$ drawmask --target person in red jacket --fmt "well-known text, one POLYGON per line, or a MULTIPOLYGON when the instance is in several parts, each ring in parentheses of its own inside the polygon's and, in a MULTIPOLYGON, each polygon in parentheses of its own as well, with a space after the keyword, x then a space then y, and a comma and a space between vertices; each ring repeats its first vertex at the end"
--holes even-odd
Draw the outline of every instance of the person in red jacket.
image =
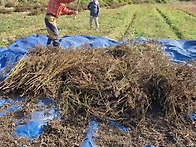
POLYGON ((74 1, 75 0, 49 0, 46 14, 45 19, 46 28, 49 35, 48 42, 47 40, 47 45, 52 44, 54 46, 58 46, 60 45, 59 40, 57 25, 56 26, 57 18, 61 17, 60 16, 62 12, 63 13, 67 15, 72 15, 72 14, 76 16, 78 13, 78 11, 69 10, 66 6, 67 3, 70 3, 74 1))

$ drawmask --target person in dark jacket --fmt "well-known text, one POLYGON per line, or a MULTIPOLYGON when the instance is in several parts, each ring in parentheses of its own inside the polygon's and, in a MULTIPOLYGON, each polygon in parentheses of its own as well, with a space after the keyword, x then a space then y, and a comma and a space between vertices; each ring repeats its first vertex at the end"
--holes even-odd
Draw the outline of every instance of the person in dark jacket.
POLYGON ((88 5, 88 10, 90 10, 90 28, 93 29, 93 19, 94 19, 97 30, 99 30, 98 15, 99 17, 100 8, 98 0, 91 0, 91 1, 88 5))

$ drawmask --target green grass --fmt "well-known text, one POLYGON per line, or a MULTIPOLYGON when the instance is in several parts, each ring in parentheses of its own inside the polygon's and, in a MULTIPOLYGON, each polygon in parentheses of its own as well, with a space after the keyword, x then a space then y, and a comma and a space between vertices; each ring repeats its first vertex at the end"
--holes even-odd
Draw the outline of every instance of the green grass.
POLYGON ((176 9, 169 8, 164 6, 159 6, 159 10, 167 17, 171 24, 170 25, 175 28, 180 32, 181 36, 179 36, 179 39, 186 40, 184 39, 191 40, 192 40, 196 38, 196 30, 194 29, 196 24, 196 17, 192 16, 193 15, 188 15, 188 14, 182 11, 180 11, 176 9))
POLYGON ((136 16, 135 20, 133 22, 132 26, 130 27, 128 32, 129 32, 132 37, 132 38, 136 38, 140 36, 151 38, 165 38, 178 39, 176 35, 174 34, 170 28, 165 22, 161 15, 158 13, 157 13, 155 5, 142 5, 142 8, 141 8, 135 12, 136 16))
POLYGON ((39 15, 35 16, 29 16, 24 13, 15 13, 11 14, 0 14, 0 38, 2 38, 0 42, 0 46, 6 46, 12 43, 17 39, 28 36, 32 34, 45 34, 47 33, 45 29, 44 18, 44 14, 39 15))
MULTIPOLYGON (((59 36, 72 35, 90 35, 103 36, 118 40, 120 40, 123 38, 134 39, 142 36, 148 38, 175 39, 174 40, 180 39, 187 40, 191 40, 196 38, 196 32, 194 28, 196 25, 195 11, 190 11, 185 7, 180 7, 180 11, 178 5, 170 4, 141 4, 135 5, 127 5, 114 9, 109 9, 102 7, 101 8, 99 19, 100 27, 99 31, 89 29, 89 12, 88 10, 80 12, 75 20, 73 15, 68 16, 63 14, 58 20, 57 24, 59 31, 59 36), (182 11, 185 10, 186 12, 182 11)), ((44 20, 45 14, 41 14, 36 16, 29 16, 28 13, 15 13, 9 14, 0 14, 0 47, 5 47, 16 41, 18 39, 22 37, 26 37, 32 34, 48 34, 45 27, 44 20)))

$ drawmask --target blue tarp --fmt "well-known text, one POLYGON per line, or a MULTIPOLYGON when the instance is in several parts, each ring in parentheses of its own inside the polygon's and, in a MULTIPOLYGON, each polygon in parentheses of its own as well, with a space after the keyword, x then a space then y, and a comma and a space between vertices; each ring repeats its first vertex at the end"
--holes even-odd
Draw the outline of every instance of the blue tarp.
MULTIPOLYGON (((88 126, 86 127, 85 138, 81 145, 81 147, 96 147, 96 145, 94 141, 99 134, 95 133, 96 130, 99 129, 97 122, 97 119, 99 119, 98 117, 93 115, 92 117, 91 115, 91 120, 88 126)), ((109 122, 109 123, 114 125, 120 128, 121 128, 122 131, 127 131, 127 129, 123 126, 113 121, 105 119, 105 121, 109 122)))
MULTIPOLYGON (((19 134, 18 135, 18 137, 22 136, 26 137, 30 139, 35 138, 39 138, 43 131, 43 127, 45 124, 46 126, 50 119, 51 120, 55 118, 59 120, 60 120, 60 117, 61 111, 56 111, 56 106, 55 102, 52 101, 51 98, 40 98, 38 104, 37 102, 36 107, 40 109, 42 108, 42 110, 36 111, 36 109, 29 114, 29 118, 25 117, 21 117, 18 119, 22 121, 16 122, 15 121, 16 126, 15 133, 19 134), (27 123, 23 123, 24 121, 25 119, 27 123)), ((1 97, 0 100, 0 108, 4 105, 9 104, 6 109, 5 109, 1 112, 0 113, 0 117, 4 115, 9 112, 18 110, 24 106, 18 103, 26 99, 24 98, 17 98, 13 100, 11 100, 5 99, 1 97)))
MULTIPOLYGON (((166 52, 171 58, 171 60, 177 63, 183 61, 192 59, 196 60, 196 40, 177 40, 161 39, 153 39, 155 40, 159 42, 160 42, 161 45, 163 45, 162 50, 166 52)), ((137 42, 140 41, 148 41, 152 40, 152 39, 141 37, 134 40, 137 42)))
MULTIPOLYGON (((36 35, 34 34, 25 38, 21 38, 9 46, 5 47, 0 47, 0 71, 2 74, 0 80, 2 80, 9 74, 5 72, 5 67, 8 66, 12 67, 11 63, 12 64, 18 61, 19 57, 27 53, 29 48, 35 49, 35 45, 44 45, 45 47, 48 37, 47 35, 36 35)), ((179 62, 192 59, 196 60, 196 40, 178 40, 160 39, 156 39, 157 42, 158 40, 162 46, 163 44, 162 50, 166 52, 171 58, 175 62, 179 62)), ((30 138, 39 137, 42 131, 42 126, 47 124, 49 120, 56 117, 55 104, 53 106, 42 111, 32 112, 34 113, 30 114, 32 119, 28 120, 29 124, 23 124, 20 122, 16 122, 17 126, 15 131, 18 135, 22 135, 30 138)), ((86 48, 94 46, 95 47, 101 47, 103 48, 107 46, 114 46, 126 41, 126 39, 124 40, 117 41, 109 38, 98 36, 73 35, 59 37, 61 46, 66 49, 70 47, 76 48, 81 46, 85 46, 86 48)), ((93 130, 98 129, 95 118, 94 117, 87 127, 85 139, 82 145, 83 147, 90 146, 96 146, 92 138, 99 134, 95 134, 93 130)), ((0 112, 0 117, 11 111, 14 111, 22 107, 18 102, 24 99, 20 98, 13 100, 7 100, 0 97, 0 108, 9 102, 12 106, 0 112)), ((45 99, 40 99, 40 103, 36 104, 42 107, 45 107, 45 101, 52 101, 47 98, 45 99)), ((134 40, 135 42, 144 41, 148 41, 153 40, 148 38, 141 37, 134 40)), ((116 125, 122 129, 122 131, 126 131, 126 128, 112 121, 109 121, 111 124, 116 125)), ((195 114, 193 113, 193 117, 189 119, 195 119, 195 114)), ((20 118, 23 119, 25 118, 20 118)))

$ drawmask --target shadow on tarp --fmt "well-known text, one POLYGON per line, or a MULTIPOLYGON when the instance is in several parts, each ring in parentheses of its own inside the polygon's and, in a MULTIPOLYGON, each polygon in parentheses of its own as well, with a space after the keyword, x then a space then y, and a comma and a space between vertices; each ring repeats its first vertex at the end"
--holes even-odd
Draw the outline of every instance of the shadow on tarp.
MULTIPOLYGON (((8 66, 12 69, 13 63, 17 62, 20 57, 27 53, 29 48, 34 49, 36 45, 41 45, 45 46, 47 41, 48 37, 47 35, 38 35, 34 34, 25 38, 21 38, 9 46, 5 47, 0 47, 0 71, 1 75, 0 80, 2 80, 9 75, 5 72, 5 67, 8 66)), ((153 39, 140 37, 132 41, 138 42, 156 40, 154 41, 159 41, 162 46, 163 44, 162 50, 166 52, 172 61, 177 63, 192 59, 196 60, 196 40, 180 40, 158 39, 153 39)), ((58 115, 60 116, 59 111, 56 115, 55 106, 48 109, 48 108, 42 111, 37 111, 32 113, 28 124, 24 124, 20 122, 16 122, 17 126, 15 132, 23 136, 30 138, 34 138, 34 137, 38 138, 41 134, 43 130, 42 126, 47 124, 49 120, 54 119, 58 115)), ((70 47, 77 48, 84 45, 87 49, 92 46, 99 47, 103 48, 109 46, 114 46, 124 42, 125 44, 129 39, 125 39, 118 41, 105 37, 99 36, 73 35, 64 36, 59 38, 60 42, 62 48, 67 49, 70 47)), ((94 133, 93 129, 98 129, 95 118, 92 118, 91 122, 87 127, 85 139, 82 144, 82 147, 92 146, 96 146, 95 142, 91 139, 99 135, 94 133)), ((21 98, 14 100, 7 100, 0 98, 0 108, 7 103, 11 103, 12 105, 11 107, 7 108, 0 113, 0 117, 11 111, 14 111, 23 107, 17 103, 22 100, 21 98)), ((37 105, 45 108, 45 101, 50 99, 41 100, 37 105)), ((196 119, 195 113, 193 111, 191 116, 186 115, 186 117, 192 120, 196 119)), ((126 128, 114 122, 110 121, 110 123, 121 127, 122 131, 126 131, 126 128)), ((149 147, 149 144, 144 146, 149 147)), ((25 119, 24 117, 20 119, 25 119)))

